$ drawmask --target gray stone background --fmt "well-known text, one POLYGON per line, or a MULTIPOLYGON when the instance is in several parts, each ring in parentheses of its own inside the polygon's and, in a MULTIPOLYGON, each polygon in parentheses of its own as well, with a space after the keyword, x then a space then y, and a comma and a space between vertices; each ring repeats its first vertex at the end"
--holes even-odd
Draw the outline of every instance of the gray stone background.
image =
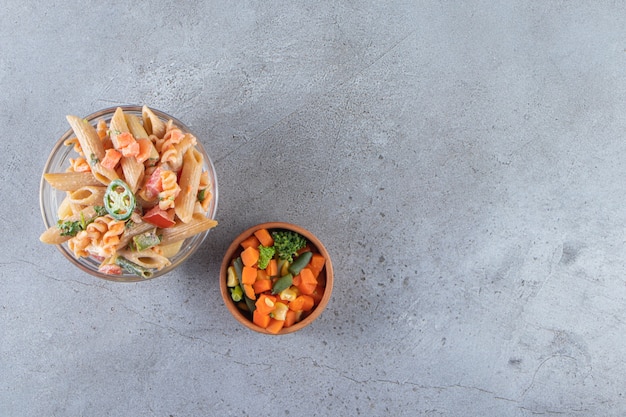
POLYGON ((626 412, 626 312, 625 183, 626 3, 622 1, 321 1, 43 2, 7 0, 0 14, 0 121, 4 151, 0 155, 2 247, 0 277, 0 416, 536 416, 623 416, 626 412), (218 225, 197 253, 176 272, 149 282, 122 284, 100 280, 73 269, 55 248, 38 243, 43 228, 38 201, 40 174, 52 145, 67 128, 65 114, 85 115, 117 104, 146 104, 176 116, 193 128, 216 165, 219 183, 218 225), (326 311, 312 326, 281 338, 256 334, 237 324, 222 304, 218 283, 219 262, 231 239, 248 226, 275 219, 296 223, 316 233, 331 253, 336 273, 335 291, 326 311))

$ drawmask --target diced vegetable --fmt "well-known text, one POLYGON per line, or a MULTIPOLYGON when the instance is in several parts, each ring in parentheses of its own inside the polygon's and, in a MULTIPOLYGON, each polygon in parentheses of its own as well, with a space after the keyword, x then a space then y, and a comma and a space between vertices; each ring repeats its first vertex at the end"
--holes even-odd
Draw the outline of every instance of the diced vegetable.
POLYGON ((142 218, 143 220, 160 228, 166 228, 174 226, 176 223, 174 219, 175 213, 173 209, 165 210, 161 209, 158 204, 150 209, 142 218))
POLYGON ((256 269, 254 267, 250 266, 246 266, 244 265, 242 269, 242 276, 241 281, 243 284, 247 284, 252 285, 256 281, 257 273, 256 269))
POLYGON ((305 268, 301 271, 300 276, 302 281, 298 287, 301 293, 306 294, 312 294, 315 290, 317 286, 317 280, 314 276, 312 272, 309 268, 305 268))
POLYGON ((259 250, 253 246, 249 246, 244 250, 242 251, 241 256, 242 261, 245 267, 246 266, 251 267, 257 264, 257 263, 259 259, 259 250))
POLYGON ((297 316, 296 312, 290 309, 289 309, 286 314, 285 322, 284 323, 283 327, 289 327, 296 323, 297 316))
POLYGON ((285 303, 281 302, 276 302, 275 305, 274 309, 270 314, 271 317, 276 319, 279 320, 284 321, 286 316, 286 314, 289 309, 287 305, 285 303))
POLYGON ((152 230, 151 232, 147 232, 139 235, 133 236, 133 245, 134 249, 138 251, 142 251, 151 248, 160 244, 161 240, 152 230))
POLYGON ((279 297, 281 300, 290 302, 295 300, 297 298, 298 294, 295 288, 291 286, 287 288, 286 288, 279 293, 279 297))
POLYGON ((323 256, 322 255, 318 253, 314 253, 311 258, 309 267, 312 271, 316 277, 317 277, 323 268, 325 264, 325 260, 323 256))
POLYGON ((253 286, 254 292, 257 294, 263 293, 272 290, 273 282, 269 279, 258 279, 254 282, 253 286))
POLYGON ((261 269, 265 269, 267 268, 275 253, 275 250, 273 246, 265 246, 261 244, 258 248, 259 252, 258 267, 261 269))
POLYGON ((276 297, 265 294, 261 294, 258 298, 255 304, 256 307, 256 311, 258 311, 262 314, 269 314, 274 310, 275 306, 276 297))
POLYGON ((256 295, 252 286, 253 285, 247 284, 243 284, 243 288, 245 296, 249 299, 253 301, 256 300, 256 295))
POLYGON ((274 277, 278 275, 278 263, 276 259, 271 259, 268 264, 267 269, 266 267, 266 272, 269 277, 274 277))
POLYGON ((284 320, 278 320, 270 317, 270 321, 266 328, 267 331, 273 334, 276 334, 283 328, 284 324, 284 320))
POLYGON ((264 314, 260 312, 256 309, 253 313, 253 323, 260 327, 265 328, 267 328, 270 323, 271 319, 269 315, 270 314, 264 314))
POLYGON ((227 272, 227 286, 230 287, 234 287, 238 285, 238 282, 235 271, 234 266, 232 266, 232 265, 228 267, 227 272))
POLYGON ((231 291, 231 297, 233 300, 233 301, 237 302, 241 301, 241 300, 243 296, 243 290, 242 290, 240 285, 236 284, 230 291, 231 291))
POLYGON ((272 288, 272 292, 273 294, 277 294, 284 290, 285 289, 291 286, 293 282, 293 277, 291 274, 287 274, 277 279, 272 288))
POLYGON ((241 242, 240 246, 244 249, 251 246, 257 248, 260 244, 260 243, 257 237, 253 235, 241 242))
POLYGON ((272 237, 267 229, 261 229, 254 232, 254 236, 259 240, 260 244, 266 247, 273 247, 274 243, 274 241, 272 237))
POLYGON ((122 156, 122 154, 118 151, 113 148, 110 148, 105 151, 105 155, 101 162, 101 165, 112 170, 116 167, 122 156))
POLYGON ((307 266, 312 257, 312 252, 308 251, 310 252, 305 252, 298 256, 288 268, 289 272, 293 275, 299 274, 302 269, 307 266))

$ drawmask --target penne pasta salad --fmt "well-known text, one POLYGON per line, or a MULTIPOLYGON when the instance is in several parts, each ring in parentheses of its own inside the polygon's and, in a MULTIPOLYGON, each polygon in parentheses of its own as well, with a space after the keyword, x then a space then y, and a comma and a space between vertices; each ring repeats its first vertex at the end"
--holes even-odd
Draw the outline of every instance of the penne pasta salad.
POLYGON ((204 167, 206 161, 195 136, 179 126, 172 120, 164 120, 148 107, 143 105, 140 115, 118 107, 108 122, 103 118, 92 124, 83 118, 69 115, 67 119, 75 136, 65 140, 64 145, 72 147, 75 154, 65 172, 51 172, 43 174, 43 180, 51 187, 66 193, 57 210, 58 221, 39 237, 43 243, 60 245, 65 243, 75 258, 94 258, 98 264, 98 272, 108 275, 134 274, 141 278, 151 278, 154 273, 171 265, 171 259, 179 253, 185 239, 204 233, 218 224, 207 215, 214 198, 211 177, 204 167))

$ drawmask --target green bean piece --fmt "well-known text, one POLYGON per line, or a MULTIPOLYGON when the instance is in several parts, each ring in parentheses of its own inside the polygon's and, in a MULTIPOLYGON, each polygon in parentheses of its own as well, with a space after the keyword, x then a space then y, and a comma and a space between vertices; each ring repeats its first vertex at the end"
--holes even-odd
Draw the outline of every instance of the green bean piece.
POLYGON ((295 259, 288 269, 291 274, 295 276, 299 274, 304 267, 309 263, 312 257, 312 252, 308 251, 303 253, 295 259))
POLYGON ((128 272, 133 273, 144 278, 149 278, 153 275, 152 271, 133 262, 121 256, 117 256, 115 259, 115 263, 122 268, 128 272))
POLYGON ((279 278, 274 284, 272 288, 272 294, 277 294, 289 287, 293 284, 293 275, 289 273, 279 278))

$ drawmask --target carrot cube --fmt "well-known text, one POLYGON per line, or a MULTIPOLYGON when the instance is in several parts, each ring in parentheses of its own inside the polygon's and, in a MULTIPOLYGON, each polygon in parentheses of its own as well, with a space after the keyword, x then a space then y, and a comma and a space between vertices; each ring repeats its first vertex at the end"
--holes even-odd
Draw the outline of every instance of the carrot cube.
POLYGON ((255 237, 257 236, 252 235, 240 243, 240 246, 244 249, 251 247, 257 248, 260 244, 259 240, 255 237))
POLYGON ((284 326, 284 320, 277 320, 273 318, 270 318, 270 322, 266 328, 268 332, 272 333, 273 334, 277 334, 284 326))
POLYGON ((267 328, 270 323, 271 318, 268 314, 264 314, 258 310, 253 311, 253 323, 260 327, 265 328, 267 328))
POLYGON ((268 264, 267 269, 266 267, 266 272, 269 277, 273 277, 278 275, 278 263, 276 259, 271 259, 268 264))
POLYGON ((242 270, 242 275, 241 279, 243 284, 252 284, 256 281, 257 275, 257 269, 251 266, 244 266, 242 270))
POLYGON ((269 279, 257 279, 252 285, 255 293, 258 294, 263 293, 267 291, 271 291, 272 287, 272 281, 269 279))
POLYGON ((285 320, 283 328, 284 327, 289 327, 296 323, 297 316, 296 312, 290 309, 290 310, 287 311, 285 320))
POLYGON ((272 237, 267 229, 260 229, 254 232, 254 236, 259 240, 260 244, 261 244, 266 247, 274 246, 274 242, 272 237))
POLYGON ((241 256, 242 261, 244 266, 253 266, 257 264, 260 254, 258 249, 252 246, 248 247, 242 251, 241 256))

